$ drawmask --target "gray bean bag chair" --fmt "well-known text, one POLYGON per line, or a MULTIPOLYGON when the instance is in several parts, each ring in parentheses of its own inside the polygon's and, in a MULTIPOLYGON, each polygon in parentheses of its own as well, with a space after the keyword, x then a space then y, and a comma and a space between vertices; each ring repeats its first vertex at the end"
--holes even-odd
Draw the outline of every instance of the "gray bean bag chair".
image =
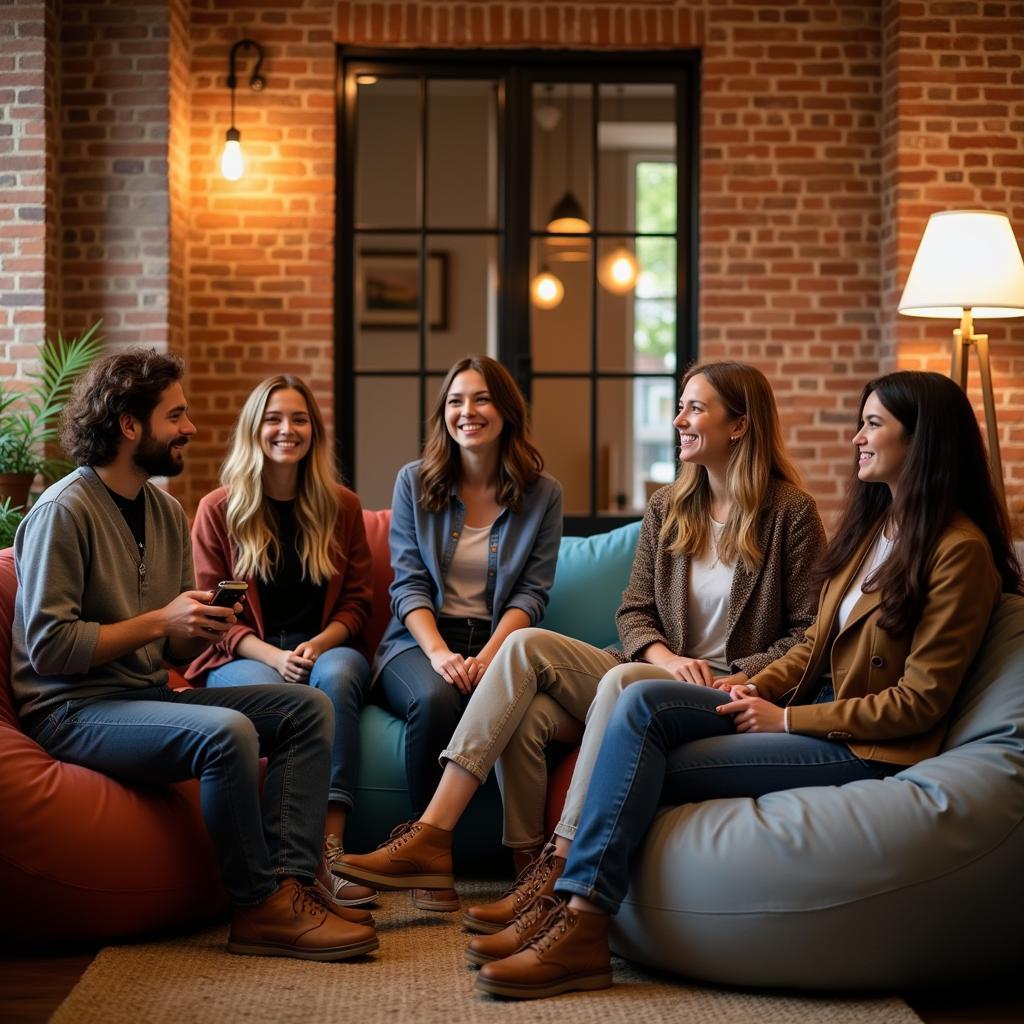
POLYGON ((629 959, 699 979, 737 985, 815 989, 901 988, 962 980, 1019 968, 1024 888, 1024 598, 1004 596, 958 700, 943 753, 885 780, 778 792, 759 799, 724 799, 666 810, 658 817, 636 862, 631 889, 613 926, 612 949, 629 959))

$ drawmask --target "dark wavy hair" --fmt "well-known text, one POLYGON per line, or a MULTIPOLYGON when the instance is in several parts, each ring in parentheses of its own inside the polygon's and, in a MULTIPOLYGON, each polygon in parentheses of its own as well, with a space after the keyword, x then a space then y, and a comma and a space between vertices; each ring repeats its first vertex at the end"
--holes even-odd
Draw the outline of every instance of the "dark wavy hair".
POLYGON ((1005 593, 1021 593, 1021 568, 1013 546, 1005 507, 996 495, 975 414, 966 395, 952 380, 934 372, 898 371, 869 382, 863 390, 858 411, 858 430, 868 396, 874 393, 885 409, 899 421, 910 444, 893 493, 887 484, 860 481, 855 466, 842 521, 819 566, 823 579, 836 574, 849 562, 860 545, 890 514, 898 527, 891 555, 867 583, 882 592, 880 626, 894 636, 906 635, 916 627, 927 595, 927 586, 935 544, 958 511, 971 519, 986 537, 1005 593))
POLYGON ((492 401, 504 421, 501 437, 496 497, 497 503, 514 511, 521 510, 524 493, 533 486, 543 469, 543 459, 529 438, 526 405, 518 386, 506 368, 489 356, 470 356, 457 361, 446 374, 428 419, 428 435, 424 447, 420 472, 422 490, 421 503, 426 510, 434 513, 441 512, 449 504, 451 488, 461 479, 461 457, 459 447, 448 431, 445 420, 445 405, 448 393, 456 376, 468 370, 475 370, 483 377, 492 401))
POLYGON ((110 464, 117 454, 121 439, 120 417, 127 413, 146 425, 164 390, 183 376, 184 368, 181 359, 172 354, 136 347, 111 354, 95 363, 77 382, 62 415, 59 434, 60 442, 68 455, 77 465, 102 466, 110 464))

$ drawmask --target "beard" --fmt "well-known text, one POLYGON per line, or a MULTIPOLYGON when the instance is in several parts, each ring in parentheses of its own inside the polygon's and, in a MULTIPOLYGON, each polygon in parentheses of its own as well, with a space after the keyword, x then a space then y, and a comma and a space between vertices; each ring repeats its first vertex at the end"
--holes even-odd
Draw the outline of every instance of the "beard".
POLYGON ((148 475, 172 477, 179 475, 184 470, 184 461, 175 456, 174 449, 183 447, 187 440, 181 439, 166 443, 158 441, 152 437, 147 428, 144 428, 142 437, 133 456, 134 463, 148 475))

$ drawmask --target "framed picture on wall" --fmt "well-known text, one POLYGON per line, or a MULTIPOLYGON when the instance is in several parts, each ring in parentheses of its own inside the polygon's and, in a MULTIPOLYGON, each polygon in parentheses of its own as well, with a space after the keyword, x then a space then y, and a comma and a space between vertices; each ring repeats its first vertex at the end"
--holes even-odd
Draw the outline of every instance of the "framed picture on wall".
MULTIPOLYGON (((419 272, 418 253, 414 250, 362 250, 359 254, 356 287, 356 320, 360 330, 414 330, 418 327, 419 293, 419 272)), ((443 331, 448 329, 448 253, 432 251, 427 254, 425 308, 429 330, 443 331)))

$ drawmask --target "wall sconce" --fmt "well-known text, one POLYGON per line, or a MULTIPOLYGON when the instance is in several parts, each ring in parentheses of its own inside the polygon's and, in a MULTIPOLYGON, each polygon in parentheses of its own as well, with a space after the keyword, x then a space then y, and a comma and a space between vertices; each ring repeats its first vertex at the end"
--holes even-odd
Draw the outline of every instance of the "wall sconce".
POLYGON ((236 65, 236 57, 239 49, 255 48, 258 58, 249 81, 250 88, 254 91, 260 91, 266 86, 266 80, 259 74, 264 57, 262 46, 251 39, 242 39, 232 46, 229 56, 229 71, 227 83, 231 96, 231 124, 226 133, 225 143, 220 162, 221 172, 224 178, 230 181, 240 180, 244 171, 244 162, 240 142, 240 133, 235 125, 235 92, 237 84, 236 65))
POLYGON ((973 319, 1024 317, 1024 263, 1007 215, 991 211, 969 210, 933 213, 925 227, 897 312, 909 316, 960 320, 960 328, 954 329, 951 376, 966 392, 969 354, 974 347, 978 356, 988 438, 988 450, 994 485, 1000 499, 1005 499, 987 334, 974 334, 973 319))

